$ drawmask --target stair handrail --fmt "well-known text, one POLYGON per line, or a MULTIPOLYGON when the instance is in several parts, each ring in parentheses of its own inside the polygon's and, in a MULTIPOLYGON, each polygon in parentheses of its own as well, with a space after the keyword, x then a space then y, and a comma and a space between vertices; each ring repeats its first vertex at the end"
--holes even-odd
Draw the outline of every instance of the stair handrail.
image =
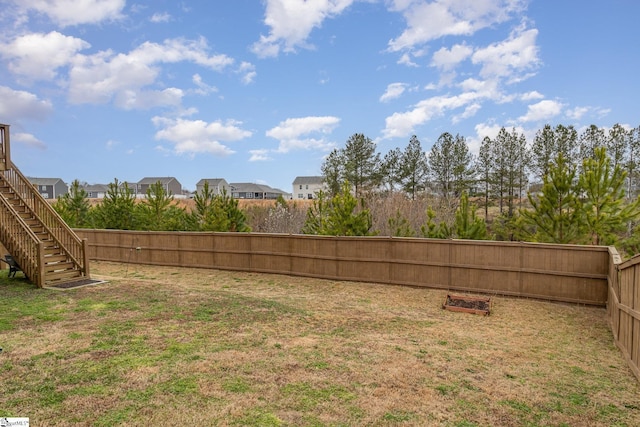
POLYGON ((26 276, 39 287, 43 287, 44 283, 43 273, 43 259, 42 246, 38 238, 22 218, 18 215, 13 207, 4 196, 0 196, 0 236, 7 249, 12 255, 26 276))
POLYGON ((38 192, 34 186, 19 170, 11 161, 11 167, 3 172, 4 177, 12 189, 21 200, 39 219, 46 230, 85 275, 88 271, 84 262, 85 258, 84 253, 85 246, 82 241, 53 208, 42 195, 38 192))

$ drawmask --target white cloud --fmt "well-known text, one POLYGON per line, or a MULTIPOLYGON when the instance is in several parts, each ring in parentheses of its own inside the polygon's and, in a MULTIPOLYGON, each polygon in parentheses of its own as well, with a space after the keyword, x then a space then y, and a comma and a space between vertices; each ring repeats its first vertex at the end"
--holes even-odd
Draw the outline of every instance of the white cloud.
POLYGON ((472 63, 481 65, 480 76, 484 78, 492 78, 499 77, 504 78, 523 77, 529 77, 532 75, 527 72, 534 69, 539 65, 538 50, 536 43, 538 29, 530 29, 528 30, 518 29, 511 34, 506 40, 492 44, 484 48, 478 49, 472 54, 472 63))
POLYGON ((154 23, 165 23, 170 22, 172 18, 170 14, 166 12, 162 12, 164 13, 154 13, 149 20, 154 23))
POLYGON ((402 54, 400 58, 397 62, 399 64, 408 66, 413 67, 418 67, 418 64, 412 61, 411 56, 410 54, 406 52, 402 54))
POLYGON ((387 86, 386 92, 379 98, 380 102, 387 102, 391 100, 395 99, 401 96, 405 92, 407 84, 403 83, 392 83, 387 86))
POLYGON ((453 117, 452 119, 452 123, 455 124, 465 119, 475 116, 475 115, 481 108, 481 104, 477 103, 473 103, 473 104, 467 106, 464 111, 460 114, 453 117))
POLYGON ((328 141, 324 138, 317 138, 309 137, 310 134, 330 134, 340 122, 339 118, 331 116, 311 116, 300 118, 291 118, 279 123, 279 125, 267 131, 266 135, 280 141, 277 151, 281 153, 286 153, 292 150, 305 149, 312 149, 329 150, 334 147, 334 143, 328 141))
POLYGON ((464 45, 457 44, 448 49, 444 47, 433 53, 431 65, 446 70, 450 70, 456 67, 461 62, 468 58, 472 54, 473 50, 471 47, 464 45))
POLYGON ((168 63, 191 62, 220 72, 235 61, 226 55, 209 55, 207 43, 204 39, 195 40, 169 39, 161 44, 146 42, 127 54, 116 54, 110 51, 102 51, 90 56, 75 56, 69 75, 69 100, 75 104, 90 103, 97 104, 110 102, 115 96, 117 106, 125 108, 149 108, 161 105, 176 105, 183 92, 179 89, 173 88, 161 90, 142 90, 156 83, 161 70, 160 65, 168 63))
MULTIPOLYGON (((495 123, 480 123, 475 126, 476 135, 466 138, 467 143, 469 147, 470 152, 477 156, 483 139, 488 136, 491 139, 495 139, 503 126, 495 123)), ((514 128, 517 133, 524 133, 528 138, 529 136, 525 130, 521 127, 507 128, 506 130, 511 133, 514 128)))
POLYGON ((113 149, 117 146, 121 144, 119 143, 121 142, 114 140, 111 139, 107 141, 105 145, 107 150, 111 151, 113 149))
POLYGON ((575 107, 575 108, 567 110, 566 113, 567 117, 574 120, 578 120, 582 118, 590 109, 589 107, 575 107))
POLYGON ((463 107, 478 100, 482 95, 475 92, 467 92, 458 95, 450 96, 435 96, 422 101, 415 105, 412 110, 402 113, 395 113, 385 119, 386 126, 382 133, 384 138, 404 137, 413 134, 415 127, 423 124, 435 117, 442 116, 445 112, 463 107))
POLYGON ((185 154, 194 155, 198 153, 209 153, 218 156, 226 156, 235 152, 222 143, 237 141, 250 137, 252 133, 241 128, 242 123, 234 120, 227 120, 226 122, 216 121, 208 123, 201 120, 171 119, 156 116, 152 120, 155 126, 161 128, 155 135, 156 140, 165 140, 174 144, 174 152, 178 154, 185 154))
POLYGON ((19 142, 27 146, 43 150, 46 149, 46 144, 38 139, 34 135, 27 133, 13 133, 12 136, 12 141, 19 142))
POLYGON ((520 99, 524 101, 529 101, 533 100, 542 99, 544 98, 544 95, 536 91, 530 91, 532 92, 528 92, 521 95, 520 99))
POLYGON ((475 130, 478 138, 481 140, 487 137, 492 138, 490 139, 495 139, 503 126, 496 124, 492 124, 480 123, 475 126, 475 130))
POLYGON ((355 0, 266 0, 266 7, 264 23, 271 28, 268 36, 261 35, 259 40, 252 47, 252 51, 260 57, 276 57, 282 49, 285 52, 293 52, 297 47, 309 48, 307 40, 312 30, 321 26, 324 20, 339 15, 355 0))
POLYGON ((411 49, 418 45, 446 36, 470 35, 481 29, 510 19, 513 14, 523 8, 523 0, 479 0, 475 1, 455 0, 439 0, 435 1, 413 0, 393 0, 390 6, 391 10, 402 13, 407 23, 407 27, 401 35, 395 39, 389 41, 389 50, 396 51, 411 49))
POLYGON ((204 82, 199 74, 194 74, 192 77, 192 81, 198 88, 196 91, 197 94, 202 95, 209 95, 207 94, 218 92, 218 89, 214 86, 209 85, 204 82))
POLYGON ((114 100, 114 105, 125 110, 141 110, 148 109, 159 106, 172 106, 177 107, 181 105, 182 98, 184 94, 181 89, 173 88, 169 88, 162 90, 126 90, 118 92, 114 100))
POLYGON ((245 84, 250 84, 254 82, 257 75, 254 65, 248 62, 243 61, 237 71, 238 73, 242 74, 242 82, 245 84))
POLYGON ((544 100, 535 104, 529 105, 527 113, 523 116, 519 117, 519 121, 527 122, 536 121, 546 120, 556 116, 560 114, 564 105, 556 101, 548 100, 544 100))
POLYGON ((0 44, 0 54, 9 61, 8 68, 15 74, 34 80, 51 80, 57 77, 57 69, 68 65, 79 51, 90 47, 89 43, 81 39, 69 36, 54 31, 47 34, 39 33, 33 33, 17 37, 7 44, 0 44))
POLYGON ((9 123, 19 122, 23 120, 37 120, 41 121, 50 116, 53 112, 53 108, 52 103, 48 100, 44 100, 40 99, 34 94, 24 91, 15 90, 5 86, 0 86, 0 99, 5 101, 0 103, 0 116, 4 122, 9 123), (12 102, 5 102, 10 99, 12 102))
POLYGON ((122 18, 122 11, 126 4, 126 0, 14 0, 12 1, 25 11, 34 11, 46 15, 54 22, 63 27, 67 26, 83 24, 93 24, 109 20, 116 20, 122 18))
POLYGON ((269 151, 270 150, 264 149, 258 149, 254 150, 250 150, 249 152, 251 155, 249 159, 250 162, 264 161, 268 161, 273 159, 268 155, 269 151))

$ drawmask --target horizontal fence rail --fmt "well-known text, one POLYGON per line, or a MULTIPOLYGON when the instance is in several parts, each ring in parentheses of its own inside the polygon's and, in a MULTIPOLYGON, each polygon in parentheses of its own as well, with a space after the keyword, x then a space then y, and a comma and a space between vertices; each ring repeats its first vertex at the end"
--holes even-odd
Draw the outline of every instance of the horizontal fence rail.
POLYGON ((339 280, 372 282, 516 296, 603 306, 607 303, 608 287, 609 251, 607 247, 526 243, 377 237, 340 237, 244 233, 149 232, 132 231, 75 229, 76 234, 88 240, 89 259, 105 261, 271 273, 339 280))

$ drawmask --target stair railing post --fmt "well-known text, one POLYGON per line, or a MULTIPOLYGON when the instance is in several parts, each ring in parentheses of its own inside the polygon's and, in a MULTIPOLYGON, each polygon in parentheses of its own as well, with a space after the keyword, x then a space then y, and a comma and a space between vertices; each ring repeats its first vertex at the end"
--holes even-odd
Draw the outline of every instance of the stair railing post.
POLYGON ((37 286, 41 288, 44 287, 45 281, 45 261, 44 257, 45 255, 44 242, 39 241, 37 245, 37 251, 38 263, 37 267, 38 269, 38 273, 37 286))
POLYGON ((89 261, 88 244, 88 239, 83 237, 82 242, 83 259, 84 269, 84 274, 86 278, 90 278, 90 265, 89 261))

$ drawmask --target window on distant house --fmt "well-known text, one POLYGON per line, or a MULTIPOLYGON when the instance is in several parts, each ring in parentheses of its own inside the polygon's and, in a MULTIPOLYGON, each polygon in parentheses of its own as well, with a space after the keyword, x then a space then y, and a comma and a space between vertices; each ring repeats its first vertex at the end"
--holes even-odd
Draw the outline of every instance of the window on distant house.
POLYGON ((301 199, 305 198, 304 197, 304 195, 300 193, 299 195, 298 193, 298 198, 301 199))
POLYGON ((308 191, 309 186, 307 184, 305 189, 307 189, 308 191))
POLYGON ((302 189, 302 185, 300 183, 299 188, 300 189, 302 189))

